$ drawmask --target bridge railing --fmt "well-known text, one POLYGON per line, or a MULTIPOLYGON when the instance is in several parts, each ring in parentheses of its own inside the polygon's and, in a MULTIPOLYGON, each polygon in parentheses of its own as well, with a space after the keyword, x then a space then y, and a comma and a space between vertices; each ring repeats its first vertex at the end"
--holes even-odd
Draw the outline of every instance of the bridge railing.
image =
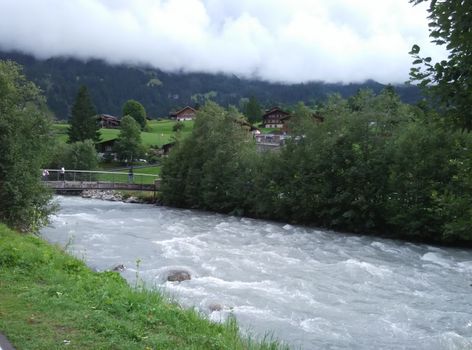
POLYGON ((99 171, 77 170, 67 170, 63 173, 58 169, 47 169, 50 175, 42 177, 44 181, 58 181, 81 182, 91 182, 124 183, 144 185, 149 184, 153 184, 159 179, 159 175, 137 173, 121 172, 99 171))

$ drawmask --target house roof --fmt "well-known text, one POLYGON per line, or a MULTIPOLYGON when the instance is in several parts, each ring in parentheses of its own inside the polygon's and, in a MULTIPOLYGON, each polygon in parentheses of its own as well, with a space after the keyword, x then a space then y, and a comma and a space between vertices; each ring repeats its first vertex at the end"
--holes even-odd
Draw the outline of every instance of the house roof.
POLYGON ((97 114, 97 119, 108 120, 119 121, 119 118, 111 115, 105 114, 99 114, 98 116, 97 114))
POLYGON ((175 112, 171 112, 170 115, 171 116, 176 116, 186 111, 187 110, 192 111, 190 112, 196 113, 196 110, 193 108, 189 106, 187 106, 175 112))
POLYGON ((282 110, 282 109, 278 107, 274 107, 266 111, 265 114, 261 117, 265 117, 272 114, 277 113, 285 115, 285 116, 289 116, 289 113, 282 110))

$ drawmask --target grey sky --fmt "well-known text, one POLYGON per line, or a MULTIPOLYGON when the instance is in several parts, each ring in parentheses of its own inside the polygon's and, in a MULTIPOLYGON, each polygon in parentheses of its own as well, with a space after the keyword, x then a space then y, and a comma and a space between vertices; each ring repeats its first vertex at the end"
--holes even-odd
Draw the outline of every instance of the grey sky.
POLYGON ((384 83, 397 83, 407 81, 411 60, 408 52, 413 44, 418 43, 426 52, 436 57, 443 55, 441 50, 429 44, 426 7, 413 7, 405 0, 97 0, 0 0, 2 19, 0 23, 0 48, 8 50, 15 49, 44 58, 62 55, 85 59, 100 58, 112 63, 137 63, 148 64, 167 71, 187 71, 220 72, 290 83, 317 80, 332 82, 356 82, 371 78, 384 83))

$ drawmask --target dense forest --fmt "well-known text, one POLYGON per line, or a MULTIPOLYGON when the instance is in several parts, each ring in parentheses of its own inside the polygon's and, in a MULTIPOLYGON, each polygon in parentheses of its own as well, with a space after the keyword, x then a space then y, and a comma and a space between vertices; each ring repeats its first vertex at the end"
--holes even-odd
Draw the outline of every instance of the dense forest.
MULTIPOLYGON (((169 73, 148 67, 118 65, 112 66, 101 60, 90 60, 86 62, 71 58, 53 58, 45 60, 39 60, 31 56, 19 53, 0 52, 0 59, 10 59, 23 66, 25 75, 43 90, 50 108, 58 119, 68 119, 76 93, 81 85, 87 86, 98 113, 120 115, 123 104, 130 99, 134 99, 142 103, 151 118, 166 117, 171 110, 188 105, 203 104, 208 97, 222 106, 234 105, 239 107, 241 99, 253 96, 265 107, 276 105, 293 105, 300 101, 310 104, 325 101, 329 94, 338 93, 344 97, 352 96, 360 89, 367 88, 378 94, 385 86, 374 81, 349 84, 329 84, 318 82, 290 85, 253 80, 241 79, 234 75, 216 75, 200 73, 169 73)), ((397 86, 396 90, 403 102, 414 103, 422 97, 419 89, 414 86, 397 86)))

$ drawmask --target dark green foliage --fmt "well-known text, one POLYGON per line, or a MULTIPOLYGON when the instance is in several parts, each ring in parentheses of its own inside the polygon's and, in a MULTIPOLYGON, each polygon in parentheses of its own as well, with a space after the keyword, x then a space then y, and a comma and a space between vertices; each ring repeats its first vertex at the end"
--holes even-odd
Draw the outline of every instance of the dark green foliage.
POLYGON ((69 121, 70 127, 68 131, 69 138, 67 142, 72 143, 79 141, 91 140, 96 143, 100 141, 99 125, 96 119, 96 112, 87 89, 85 86, 81 86, 77 94, 72 110, 72 116, 69 121))
POLYGON ((243 117, 234 109, 226 110, 212 102, 207 102, 205 106, 198 111, 192 135, 183 142, 179 142, 166 161, 166 165, 162 173, 162 185, 163 201, 176 206, 208 209, 225 212, 237 211, 242 212, 245 208, 244 198, 250 189, 249 185, 252 178, 248 175, 250 168, 246 165, 254 153, 250 135, 242 129, 237 120, 243 117))
POLYGON ((146 126, 146 113, 145 109, 142 104, 137 101, 133 100, 129 100, 123 105, 122 112, 122 116, 130 116, 136 120, 140 126, 141 129, 144 129, 146 126))
POLYGON ((313 117, 313 111, 301 104, 296 107, 290 122, 293 138, 277 153, 257 153, 248 133, 229 121, 238 116, 213 104, 206 105, 197 118, 192 136, 180 143, 164 164, 162 171, 163 182, 162 189, 164 203, 176 206, 207 209, 230 213, 309 224, 362 233, 386 233, 405 238, 447 242, 472 241, 472 135, 449 131, 432 122, 431 112, 403 104, 390 87, 378 95, 370 91, 362 91, 347 101, 334 94, 317 112, 325 118, 323 123, 313 117))
POLYGON ((96 149, 92 140, 86 140, 82 142, 77 142, 70 144, 66 144, 56 143, 55 148, 50 165, 51 168, 59 169, 64 166, 66 170, 70 169, 79 170, 96 170, 98 167, 98 161, 96 149))
POLYGON ((402 230, 404 234, 423 238, 434 237, 445 241, 472 240, 472 192, 470 171, 472 155, 472 139, 469 134, 464 134, 460 132, 447 131, 432 124, 412 123, 396 130, 395 143, 391 143, 391 162, 389 174, 389 195, 385 206, 389 223, 397 230, 402 230))
POLYGON ((12 62, 6 61, 0 61, 0 184, 0 221, 23 230, 31 230, 36 229, 47 221, 47 216, 52 208, 48 205, 51 195, 43 186, 40 181, 40 170, 45 164, 51 145, 51 122, 46 113, 45 102, 38 88, 24 77, 19 66, 12 62))
POLYGON ((134 118, 126 114, 121 120, 120 134, 119 135, 115 145, 115 152, 117 152, 119 159, 123 161, 127 160, 131 162, 134 159, 138 158, 143 154, 143 148, 141 142, 141 135, 140 126, 134 118))
MULTIPOLYGON (((429 19, 430 35, 432 42, 438 45, 445 45, 448 52, 448 59, 433 63, 432 57, 419 57, 420 49, 419 45, 414 45, 410 53, 413 55, 415 67, 411 69, 410 76, 413 81, 419 81, 420 86, 427 87, 429 91, 436 99, 442 112, 442 116, 460 128, 470 131, 472 130, 472 83, 472 41, 471 37, 472 19, 472 0, 431 0, 429 8, 429 19)), ((410 0, 410 2, 416 4, 428 1, 426 0, 410 0)))
POLYGON ((185 126, 183 122, 179 121, 177 121, 172 128, 173 133, 174 132, 178 132, 182 130, 185 126))
POLYGON ((255 123, 261 121, 262 114, 262 110, 257 100, 254 96, 251 96, 246 104, 244 109, 244 113, 247 118, 251 123, 255 123))

